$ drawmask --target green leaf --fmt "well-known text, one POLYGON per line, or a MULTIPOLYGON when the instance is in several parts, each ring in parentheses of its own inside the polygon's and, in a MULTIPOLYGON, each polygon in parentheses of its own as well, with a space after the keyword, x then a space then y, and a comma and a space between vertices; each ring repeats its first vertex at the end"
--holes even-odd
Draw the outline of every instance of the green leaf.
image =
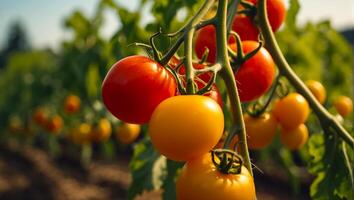
POLYGON ((166 200, 175 200, 176 198, 176 180, 178 173, 178 172, 182 167, 184 163, 172 161, 173 160, 167 160, 167 175, 164 180, 163 187, 164 190, 163 195, 163 199, 166 200))
POLYGON ((101 83, 100 82, 99 70, 97 65, 93 64, 91 64, 88 69, 86 76, 86 88, 88 96, 92 98, 97 97, 99 92, 101 83))
POLYGON ((290 0, 290 6, 288 10, 287 10, 285 23, 288 29, 294 30, 296 27, 296 17, 300 9, 300 5, 298 1, 299 0, 290 0))
POLYGON ((145 137, 142 141, 135 146, 133 158, 131 159, 130 166, 131 171, 133 180, 128 192, 128 199, 134 199, 137 195, 142 193, 145 190, 152 190, 158 188, 154 183, 154 179, 157 184, 153 171, 154 163, 160 158, 160 154, 154 149, 148 137, 145 137))
POLYGON ((309 171, 315 175, 316 175, 316 178, 312 184, 310 189, 310 193, 311 197, 315 200, 353 199, 353 193, 350 174, 343 152, 343 147, 337 136, 332 135, 317 134, 313 134, 309 141, 309 152, 312 158, 309 164, 309 171))

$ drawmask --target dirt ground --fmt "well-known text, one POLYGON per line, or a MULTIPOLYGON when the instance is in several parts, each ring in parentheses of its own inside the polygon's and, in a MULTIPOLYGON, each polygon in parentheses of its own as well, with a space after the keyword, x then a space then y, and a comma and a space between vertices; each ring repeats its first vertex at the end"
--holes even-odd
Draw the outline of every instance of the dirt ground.
MULTIPOLYGON (((0 199, 5 200, 87 200, 126 199, 126 192, 131 181, 128 164, 129 160, 123 157, 108 161, 95 159, 88 167, 82 167, 79 162, 65 158, 52 159, 46 152, 40 149, 30 146, 6 145, 0 145, 0 199)), ((273 176, 263 175, 257 175, 256 180, 258 200, 292 200, 299 199, 304 200, 309 199, 305 188, 300 197, 292 197, 290 187, 279 179, 273 176)), ((147 193, 137 198, 138 200, 155 199, 159 199, 160 191, 147 193)))

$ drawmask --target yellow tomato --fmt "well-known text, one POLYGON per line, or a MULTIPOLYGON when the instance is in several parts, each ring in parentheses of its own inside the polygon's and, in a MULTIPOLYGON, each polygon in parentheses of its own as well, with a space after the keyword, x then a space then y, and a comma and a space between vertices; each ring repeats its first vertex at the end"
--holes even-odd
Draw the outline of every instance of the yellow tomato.
POLYGON ((137 138, 139 136, 140 130, 140 125, 127 123, 122 122, 117 128, 116 133, 116 138, 120 143, 125 144, 130 144, 134 142, 137 138))
POLYGON ((311 92, 319 102, 319 103, 323 104, 325 102, 326 96, 326 91, 324 87, 320 82, 313 80, 310 80, 306 81, 306 83, 307 86, 311 92))
POLYGON ((345 117, 352 113, 353 109, 353 105, 352 101, 349 97, 345 96, 339 96, 334 102, 334 106, 339 114, 343 117, 345 117))
POLYGON ((243 165, 240 174, 224 174, 218 171, 211 159, 210 153, 201 156, 187 162, 183 168, 180 175, 177 180, 176 187, 177 200, 251 200, 256 200, 255 190, 254 181, 247 169, 243 165))
POLYGON ((301 125, 293 129, 282 129, 281 132, 281 143, 286 147, 291 150, 298 150, 307 142, 308 138, 308 130, 305 124, 301 124, 301 125))
POLYGON ((247 114, 244 115, 244 119, 246 128, 247 136, 247 141, 248 147, 249 149, 253 149, 255 150, 264 148, 271 143, 275 135, 277 129, 277 125, 278 125, 277 121, 273 115, 269 113, 265 113, 257 118, 253 117, 252 117, 247 114))
POLYGON ((180 96, 175 96, 165 100, 157 106, 150 120, 148 133, 154 146, 158 149, 161 154, 172 160, 179 161, 186 161, 204 154, 210 151, 218 142, 222 135, 224 127, 224 118, 223 113, 219 105, 211 98, 199 95, 184 95, 180 96))
POLYGON ((283 98, 277 101, 276 102, 273 109, 273 113, 274 115, 281 125, 283 127, 290 129, 297 127, 301 124, 305 122, 307 120, 310 110, 309 111, 309 106, 305 98, 301 95, 297 93, 291 93, 289 94, 283 98))
POLYGON ((111 124, 108 119, 103 118, 101 119, 100 119, 96 127, 93 129, 91 133, 91 137, 92 141, 97 142, 103 142, 109 139, 110 135, 111 135, 112 129, 111 124))
POLYGON ((84 145, 90 143, 90 132, 91 134, 92 127, 90 124, 86 123, 81 123, 81 124, 70 132, 70 138, 72 139, 73 143, 80 145, 84 145))

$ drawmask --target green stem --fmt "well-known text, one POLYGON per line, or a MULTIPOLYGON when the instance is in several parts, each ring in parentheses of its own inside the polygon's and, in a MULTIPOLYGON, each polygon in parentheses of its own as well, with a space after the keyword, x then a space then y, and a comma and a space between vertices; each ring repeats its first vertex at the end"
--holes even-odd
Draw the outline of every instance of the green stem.
POLYGON ((334 129, 334 130, 350 147, 354 148, 354 140, 353 138, 336 119, 333 115, 332 115, 318 102, 314 96, 306 86, 291 68, 287 62, 280 49, 270 26, 266 12, 266 5, 265 0, 260 0, 258 4, 258 18, 260 27, 265 43, 266 47, 277 65, 281 75, 285 76, 288 80, 301 95, 303 95, 318 118, 322 123, 320 124, 326 124, 334 129))
MULTIPOLYGON (((217 60, 223 67, 220 74, 224 81, 227 86, 227 90, 229 98, 230 99, 233 118, 233 124, 239 126, 240 128, 237 134, 239 135, 239 139, 240 153, 243 159, 244 163, 246 167, 252 175, 252 168, 250 160, 249 155, 246 138, 246 132, 243 118, 242 111, 241 103, 239 97, 236 83, 232 69, 228 59, 228 52, 227 48, 228 44, 227 37, 228 36, 227 31, 227 0, 220 0, 218 5, 216 29, 217 39, 217 50, 218 48, 217 56, 217 60)), ((232 139, 236 134, 235 132, 230 132, 227 136, 224 146, 226 149, 229 145, 232 139)))

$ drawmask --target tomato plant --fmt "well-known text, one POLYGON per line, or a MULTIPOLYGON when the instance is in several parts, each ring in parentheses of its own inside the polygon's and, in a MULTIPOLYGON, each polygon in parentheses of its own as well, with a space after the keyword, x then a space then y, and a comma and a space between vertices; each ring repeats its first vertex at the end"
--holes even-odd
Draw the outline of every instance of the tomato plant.
POLYGON ((103 102, 111 113, 119 119, 125 122, 130 123, 142 124, 148 122, 153 111, 160 102, 167 98, 175 95, 176 91, 176 86, 175 81, 170 73, 157 63, 149 58, 142 56, 130 56, 119 61, 113 65, 103 82, 102 89, 103 102))
POLYGON ((207 153, 186 163, 181 172, 177 180, 176 187, 178 200, 184 200, 203 199, 207 200, 220 199, 231 199, 254 200, 256 196, 254 182, 252 177, 246 168, 242 166, 240 174, 224 174, 218 171, 211 159, 211 155, 207 153))
POLYGON ((155 110, 150 120, 148 133, 154 146, 158 149, 161 154, 172 160, 181 161, 185 161, 201 155, 211 150, 217 143, 221 137, 224 127, 224 117, 220 106, 213 100, 207 97, 195 95, 184 95, 169 98, 162 102, 155 110))
MULTIPOLYGON (((271 86, 275 76, 275 65, 272 58, 269 54, 266 49, 262 47, 256 54, 242 64, 239 68, 235 73, 235 77, 239 93, 240 99, 242 102, 246 102, 254 100, 266 93, 271 86)), ((251 52, 257 48, 259 44, 254 41, 242 41, 242 51, 246 54, 251 52)), ((229 46, 236 51, 236 44, 229 46)))

